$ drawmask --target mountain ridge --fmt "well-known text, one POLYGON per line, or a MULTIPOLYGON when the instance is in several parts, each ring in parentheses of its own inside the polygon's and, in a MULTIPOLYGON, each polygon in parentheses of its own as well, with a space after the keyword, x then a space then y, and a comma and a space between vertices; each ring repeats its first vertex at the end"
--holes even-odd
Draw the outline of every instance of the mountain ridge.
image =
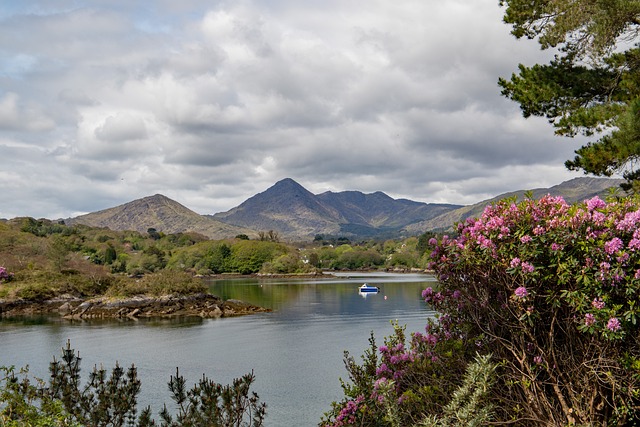
POLYGON ((285 178, 266 190, 248 199, 237 207, 226 212, 214 214, 212 218, 231 224, 244 227, 260 226, 264 229, 273 229, 289 237, 308 238, 318 234, 371 236, 397 229, 423 219, 431 218, 445 211, 461 207, 458 205, 431 204, 403 199, 397 200, 380 191, 367 194, 358 191, 328 192, 315 195, 290 178, 285 178))
POLYGON ((597 195, 604 196, 609 188, 619 185, 623 180, 600 178, 579 177, 551 187, 508 192, 469 206, 419 202, 406 199, 394 199, 383 192, 365 193, 353 190, 338 192, 328 191, 315 195, 291 178, 280 180, 264 191, 256 194, 230 210, 209 215, 201 215, 162 194, 144 197, 125 204, 65 220, 69 225, 78 224, 122 230, 134 230, 145 233, 150 227, 164 233, 195 232, 213 239, 231 238, 241 234, 255 238, 262 232, 274 230, 284 240, 309 240, 318 235, 341 236, 352 238, 390 238, 420 234, 426 231, 449 229, 455 223, 471 216, 478 216, 487 205, 502 198, 514 196, 521 198, 529 190, 535 199, 547 194, 563 196, 569 202, 578 202, 597 195))
POLYGON ((578 177, 547 188, 538 188, 526 190, 518 190, 501 194, 492 198, 446 213, 437 217, 413 224, 404 230, 409 233, 415 233, 422 229, 431 230, 444 230, 452 227, 454 223, 461 221, 469 217, 475 217, 479 216, 487 205, 502 199, 515 196, 521 201, 527 193, 531 193, 531 198, 538 199, 548 194, 554 196, 561 196, 569 203, 573 203, 580 202, 595 196, 605 197, 610 188, 620 187, 618 186, 626 180, 607 178, 578 177))

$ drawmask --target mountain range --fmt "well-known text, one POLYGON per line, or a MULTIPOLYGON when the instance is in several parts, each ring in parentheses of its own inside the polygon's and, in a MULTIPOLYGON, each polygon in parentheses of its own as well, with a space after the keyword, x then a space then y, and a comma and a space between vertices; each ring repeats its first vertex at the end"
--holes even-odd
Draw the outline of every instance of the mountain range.
MULTIPOLYGON (((285 178, 263 192, 255 195, 231 210, 211 215, 201 215, 160 194, 143 198, 115 207, 64 220, 68 224, 83 224, 96 227, 105 227, 116 230, 134 230, 145 232, 150 228, 167 233, 196 232, 213 239, 231 238, 243 233, 255 239, 259 233, 273 230, 284 240, 311 240, 317 235, 357 238, 391 238, 450 228, 454 223, 470 216, 478 216, 487 204, 505 197, 517 196, 521 199, 527 190, 506 193, 470 206, 418 202, 405 199, 394 199, 382 192, 377 192, 366 194, 358 191, 326 192, 315 195, 292 179, 285 178)), ((623 180, 582 177, 573 179, 553 187, 529 190, 535 199, 547 194, 562 196, 569 202, 581 201, 596 195, 604 196, 610 188, 618 186, 623 180)))

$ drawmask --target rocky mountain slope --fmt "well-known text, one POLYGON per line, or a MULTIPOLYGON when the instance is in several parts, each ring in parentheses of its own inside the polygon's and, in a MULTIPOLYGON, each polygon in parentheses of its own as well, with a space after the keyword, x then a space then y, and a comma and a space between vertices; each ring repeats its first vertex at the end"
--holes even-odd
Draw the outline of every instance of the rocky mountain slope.
POLYGON ((366 194, 356 191, 330 192, 314 195, 292 179, 288 178, 278 182, 267 190, 250 198, 237 207, 226 212, 214 214, 213 218, 229 224, 262 230, 274 230, 289 238, 312 238, 317 234, 368 237, 388 233, 394 233, 402 227, 421 220, 433 218, 437 215, 462 207, 458 205, 430 204, 401 199, 396 200, 381 192, 366 194))
MULTIPOLYGON (((278 182, 264 192, 257 194, 231 210, 213 215, 199 215, 179 203, 159 194, 137 200, 115 207, 65 220, 67 224, 82 224, 119 230, 136 230, 145 233, 150 227, 167 234, 181 232, 196 232, 213 239, 231 238, 243 233, 255 239, 260 232, 275 231, 283 240, 309 240, 320 234, 327 236, 345 236, 351 238, 389 238, 451 228, 454 223, 471 216, 479 216, 487 205, 494 201, 507 197, 516 196, 521 200, 527 190, 506 193, 471 206, 425 203, 402 199, 394 199, 381 192, 366 194, 357 191, 327 192, 315 195, 293 180, 288 178, 278 182)), ((622 180, 583 177, 574 179, 552 187, 529 190, 535 199, 547 194, 562 196, 569 202, 581 201, 596 195, 605 196, 611 187, 617 187, 622 180)))
POLYGON ((213 239, 220 239, 233 237, 239 234, 257 234, 251 230, 223 223, 206 216, 201 215, 187 208, 179 203, 159 194, 157 194, 111 208, 65 220, 67 225, 82 224, 94 227, 104 227, 114 230, 133 230, 146 233, 149 228, 153 228, 160 232, 167 234, 183 232, 196 232, 213 239))
POLYGON ((534 199, 538 199, 548 194, 554 196, 561 196, 569 203, 580 202, 598 195, 604 199, 612 189, 617 189, 624 180, 618 179, 610 179, 581 177, 570 180, 549 188, 540 188, 528 190, 521 190, 502 194, 491 199, 450 211, 431 219, 426 219, 407 226, 404 231, 411 234, 419 233, 428 230, 443 230, 451 228, 453 224, 467 218, 480 216, 487 205, 502 199, 515 196, 521 201, 525 197, 525 193, 530 192, 534 199))

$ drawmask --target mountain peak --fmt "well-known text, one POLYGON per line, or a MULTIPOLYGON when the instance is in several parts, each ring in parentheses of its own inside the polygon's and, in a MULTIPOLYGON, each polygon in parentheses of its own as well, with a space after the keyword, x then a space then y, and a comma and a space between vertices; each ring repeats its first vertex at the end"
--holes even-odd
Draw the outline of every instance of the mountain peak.
POLYGON ((294 180, 290 178, 285 178, 277 182, 271 187, 270 186, 269 190, 274 189, 282 190, 285 189, 289 191, 294 190, 300 190, 307 191, 304 187, 294 180))
POLYGON ((225 224, 213 219, 200 215, 181 204, 161 194, 155 194, 111 208, 65 220, 69 224, 83 224, 95 227, 105 227, 115 230, 134 230, 143 233, 152 228, 167 233, 190 232, 194 231, 212 238, 228 238, 242 233, 247 234, 250 230, 225 224))

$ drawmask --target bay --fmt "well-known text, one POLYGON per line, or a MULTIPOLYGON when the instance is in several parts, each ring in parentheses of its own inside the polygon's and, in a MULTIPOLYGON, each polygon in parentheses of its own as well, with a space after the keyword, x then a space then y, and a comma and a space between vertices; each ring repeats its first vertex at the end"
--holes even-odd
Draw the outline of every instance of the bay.
POLYGON ((421 291, 435 281, 432 276, 421 274, 364 273, 339 273, 332 278, 296 279, 229 279, 208 281, 211 291, 225 299, 236 299, 273 309, 271 313, 220 319, 171 319, 127 321, 70 321, 54 318, 7 319, 0 321, 0 365, 29 366, 31 374, 46 379, 48 364, 68 340, 83 359, 83 381, 94 364, 110 369, 117 362, 122 366, 136 365, 142 384, 140 405, 150 405, 156 415, 164 403, 171 403, 166 383, 178 367, 190 386, 204 374, 215 381, 225 384, 252 370, 256 377, 253 389, 268 406, 266 425, 276 427, 299 426, 316 426, 333 401, 342 397, 339 378, 348 378, 343 363, 343 351, 347 350, 358 359, 367 348, 369 336, 373 332, 379 345, 392 331, 391 320, 407 326, 407 331, 424 331, 426 320, 434 314, 421 299, 421 291), (356 288, 364 282, 381 287, 378 294, 360 295, 356 288))

